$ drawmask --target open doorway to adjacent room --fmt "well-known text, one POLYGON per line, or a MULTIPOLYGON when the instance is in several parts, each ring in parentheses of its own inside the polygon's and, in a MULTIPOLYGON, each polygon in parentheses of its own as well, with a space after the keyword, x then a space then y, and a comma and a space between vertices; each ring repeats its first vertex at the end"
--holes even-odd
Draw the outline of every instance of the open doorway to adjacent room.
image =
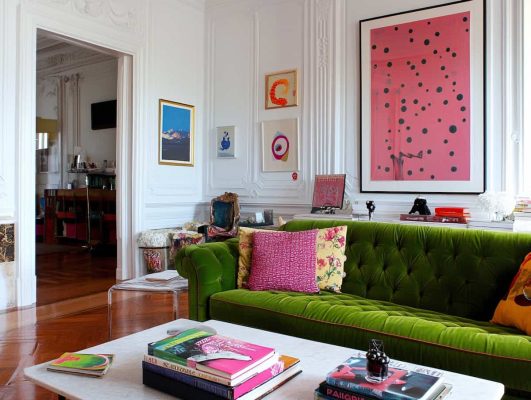
POLYGON ((115 283, 117 263, 116 248, 116 215, 117 106, 118 56, 85 43, 73 41, 39 29, 37 33, 36 75, 36 175, 35 179, 36 253, 37 306, 48 304, 105 291, 115 283))

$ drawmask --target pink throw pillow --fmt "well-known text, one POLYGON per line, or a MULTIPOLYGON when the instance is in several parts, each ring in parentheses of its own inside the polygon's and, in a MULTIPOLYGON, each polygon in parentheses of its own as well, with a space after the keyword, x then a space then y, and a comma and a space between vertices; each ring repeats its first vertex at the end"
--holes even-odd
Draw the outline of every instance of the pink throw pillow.
POLYGON ((251 270, 248 285, 250 290, 280 290, 313 293, 319 292, 316 280, 316 240, 318 229, 306 231, 294 232, 264 232, 258 231, 254 232, 251 270))

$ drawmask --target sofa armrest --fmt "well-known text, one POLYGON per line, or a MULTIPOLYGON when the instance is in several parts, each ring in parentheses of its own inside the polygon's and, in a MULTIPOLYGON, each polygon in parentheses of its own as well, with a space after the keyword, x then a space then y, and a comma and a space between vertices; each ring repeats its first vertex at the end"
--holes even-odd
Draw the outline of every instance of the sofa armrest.
POLYGON ((234 238, 223 242, 215 242, 197 245, 191 245, 184 248, 179 251, 175 259, 175 266, 180 275, 188 279, 189 290, 188 294, 189 312, 189 318, 193 320, 202 321, 209 319, 209 297, 215 293, 236 288, 236 279, 239 253, 238 246, 238 239, 234 238))

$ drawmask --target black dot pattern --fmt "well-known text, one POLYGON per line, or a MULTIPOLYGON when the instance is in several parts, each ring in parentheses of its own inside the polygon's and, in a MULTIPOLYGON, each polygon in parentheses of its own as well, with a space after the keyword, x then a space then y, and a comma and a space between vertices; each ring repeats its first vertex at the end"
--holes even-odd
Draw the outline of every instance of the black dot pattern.
POLYGON ((470 36, 470 12, 454 14, 379 28, 370 30, 371 76, 371 138, 372 153, 371 180, 416 180, 420 181, 449 180, 470 180, 470 174, 470 36))

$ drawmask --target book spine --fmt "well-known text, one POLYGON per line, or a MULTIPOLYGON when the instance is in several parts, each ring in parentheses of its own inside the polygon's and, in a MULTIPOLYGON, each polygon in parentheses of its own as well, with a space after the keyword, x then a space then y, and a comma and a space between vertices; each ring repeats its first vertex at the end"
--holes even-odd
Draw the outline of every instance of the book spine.
POLYGON ((354 393, 350 391, 337 387, 331 385, 326 382, 322 382, 319 386, 318 392, 328 398, 343 400, 373 400, 378 398, 374 396, 370 396, 363 394, 354 393))
POLYGON ((154 356, 148 355, 144 355, 144 361, 148 363, 184 374, 203 379, 224 385, 230 386, 230 380, 197 370, 169 361, 154 356))
POLYGON ((233 400, 234 398, 232 388, 223 385, 208 381, 192 376, 180 373, 174 370, 168 369, 143 361, 142 365, 143 369, 146 369, 152 372, 197 388, 214 394, 229 400, 233 400))
POLYGON ((165 376, 157 374, 144 368, 142 371, 143 380, 143 384, 152 388, 174 396, 184 400, 225 400, 224 398, 208 392, 199 389, 181 382, 173 380, 165 376))

